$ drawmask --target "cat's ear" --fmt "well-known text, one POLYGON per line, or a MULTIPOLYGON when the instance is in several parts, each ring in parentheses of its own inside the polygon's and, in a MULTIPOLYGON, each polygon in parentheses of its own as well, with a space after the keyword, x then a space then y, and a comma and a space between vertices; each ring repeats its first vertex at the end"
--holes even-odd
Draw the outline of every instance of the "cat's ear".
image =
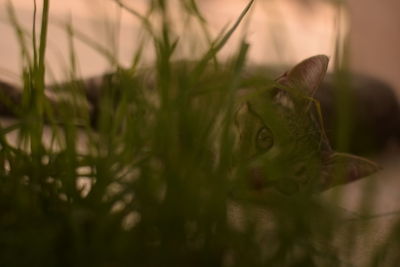
POLYGON ((377 171, 382 170, 380 166, 374 162, 364 158, 349 154, 343 153, 335 152, 330 154, 324 163, 320 190, 325 190, 337 185, 349 183, 370 175, 377 172, 377 171))
POLYGON ((325 76, 327 69, 329 61, 328 57, 324 55, 317 55, 312 57, 311 57, 304 60, 295 66, 279 78, 278 77, 277 82, 287 86, 295 88, 299 88, 305 91, 308 95, 312 97, 323 80, 325 76))

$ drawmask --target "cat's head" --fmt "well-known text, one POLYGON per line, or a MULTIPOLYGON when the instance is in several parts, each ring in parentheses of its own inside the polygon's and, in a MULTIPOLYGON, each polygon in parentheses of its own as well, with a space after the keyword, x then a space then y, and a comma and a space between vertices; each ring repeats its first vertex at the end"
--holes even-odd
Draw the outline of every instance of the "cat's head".
POLYGON ((275 86, 247 91, 239 107, 235 117, 236 126, 239 134, 238 147, 241 161, 247 164, 251 186, 257 189, 262 189, 268 187, 274 187, 282 192, 290 194, 295 193, 301 190, 321 191, 336 185, 350 182, 369 175, 379 170, 379 166, 369 160, 352 155, 334 152, 331 147, 324 131, 322 119, 318 103, 313 97, 320 84, 325 76, 329 60, 325 55, 319 55, 304 60, 275 80, 275 86))

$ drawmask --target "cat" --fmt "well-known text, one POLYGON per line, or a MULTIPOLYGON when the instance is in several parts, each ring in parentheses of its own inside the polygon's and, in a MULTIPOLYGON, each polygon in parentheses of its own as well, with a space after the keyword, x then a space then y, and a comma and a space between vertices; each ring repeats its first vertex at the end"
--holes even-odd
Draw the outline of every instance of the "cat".
MULTIPOLYGON (((260 90, 254 88, 246 83, 258 75, 247 72, 243 75, 242 84, 238 94, 234 128, 237 135, 237 165, 244 166, 248 180, 248 185, 255 190, 269 190, 273 188, 280 192, 290 195, 299 192, 321 192, 334 186, 354 181, 378 171, 380 167, 372 161, 353 155, 335 152, 331 147, 330 142, 326 135, 318 103, 314 98, 325 76, 329 60, 325 55, 317 55, 301 62, 275 80, 274 85, 260 90)), ((108 93, 107 89, 122 86, 118 74, 110 73, 98 77, 56 85, 47 86, 49 92, 68 86, 83 87, 85 97, 89 104, 91 125, 97 127, 101 101, 108 93)), ((2 82, 0 86, 5 100, 0 109, 1 114, 5 116, 13 116, 18 115, 10 108, 21 102, 22 96, 14 86, 2 82)), ((56 108, 60 100, 49 98, 51 104, 56 108)), ((151 86, 154 79, 140 77, 151 86)), ((113 98, 118 99, 118 91, 112 93, 113 98)), ((220 73, 212 73, 214 80, 220 73)))

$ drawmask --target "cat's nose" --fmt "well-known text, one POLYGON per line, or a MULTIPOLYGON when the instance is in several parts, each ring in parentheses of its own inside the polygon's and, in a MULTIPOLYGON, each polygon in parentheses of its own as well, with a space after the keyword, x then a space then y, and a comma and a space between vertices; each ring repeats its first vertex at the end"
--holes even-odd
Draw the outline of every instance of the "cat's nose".
POLYGON ((272 185, 268 180, 266 172, 260 167, 251 167, 248 174, 248 181, 251 188, 255 190, 260 190, 264 189, 264 188, 272 185))
POLYGON ((250 169, 248 177, 249 181, 250 187, 255 190, 259 190, 263 189, 266 185, 266 180, 267 180, 263 171, 262 168, 258 167, 254 167, 250 169))

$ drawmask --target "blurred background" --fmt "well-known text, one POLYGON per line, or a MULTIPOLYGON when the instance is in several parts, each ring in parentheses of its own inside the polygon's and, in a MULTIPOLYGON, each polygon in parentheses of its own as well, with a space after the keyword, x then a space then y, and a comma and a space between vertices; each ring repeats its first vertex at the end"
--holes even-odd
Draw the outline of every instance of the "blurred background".
MULTIPOLYGON (((251 45, 249 58, 253 63, 268 64, 292 64, 315 54, 325 54, 331 57, 331 68, 336 50, 341 54, 347 50, 349 56, 351 69, 377 77, 387 82, 396 88, 396 92, 400 96, 400 76, 397 72, 400 68, 400 19, 398 15, 400 10, 400 2, 396 0, 375 1, 371 0, 349 0, 345 1, 325 0, 257 0, 246 23, 241 26, 247 29, 246 38, 251 45), (344 40, 348 40, 349 48, 344 45, 344 40)), ((137 49, 138 21, 125 11, 121 11, 113 1, 99 0, 70 0, 68 1, 51 1, 50 6, 49 47, 47 58, 51 72, 48 79, 62 80, 67 67, 67 33, 58 23, 70 21, 75 29, 107 47, 118 46, 116 50, 122 63, 129 64, 133 52, 137 49), (111 29, 119 29, 113 34, 111 29), (110 39, 116 42, 110 44, 110 39)), ((9 0, 0 0, 0 78, 15 81, 15 74, 20 72, 19 48, 7 14, 6 4, 9 0)), ((245 0, 197 0, 201 12, 209 22, 211 29, 218 33, 222 28, 235 20, 247 3, 245 0)), ((81 76, 87 76, 104 72, 110 64, 95 51, 80 41, 75 42, 81 76)), ((18 18, 23 26, 30 32, 33 12, 33 1, 19 0, 11 0, 16 9, 18 18)), ((127 5, 140 12, 145 12, 146 0, 140 1, 124 1, 127 5)), ((238 31, 227 47, 222 52, 222 56, 230 56, 229 48, 234 48, 241 35, 238 31)), ((41 1, 37 1, 39 11, 41 7, 41 1)), ((149 52, 147 60, 151 60, 152 56, 149 52)))

